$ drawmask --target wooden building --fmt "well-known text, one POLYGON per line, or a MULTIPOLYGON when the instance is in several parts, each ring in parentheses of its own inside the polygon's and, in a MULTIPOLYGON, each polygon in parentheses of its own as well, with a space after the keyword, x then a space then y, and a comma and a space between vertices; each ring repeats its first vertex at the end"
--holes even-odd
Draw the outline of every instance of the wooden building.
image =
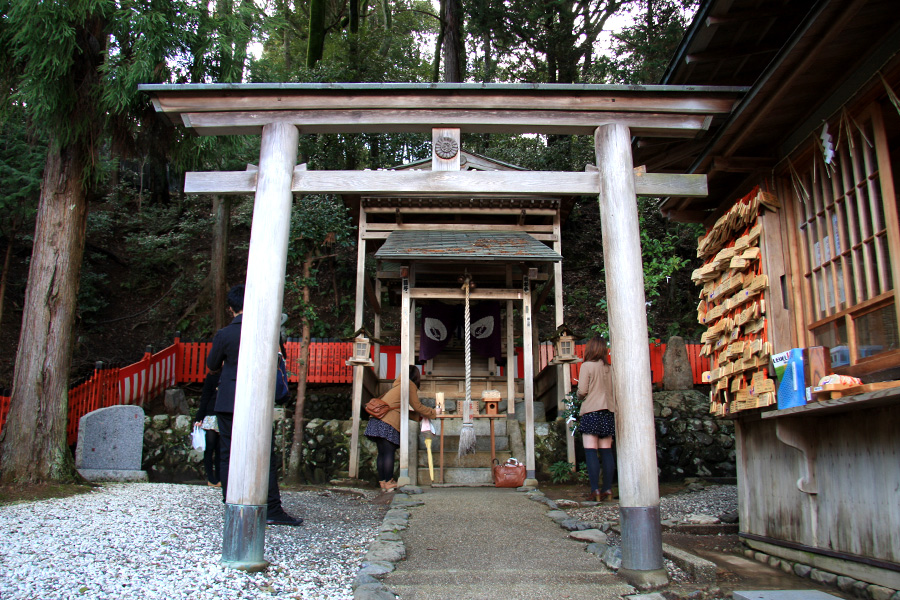
POLYGON ((678 144, 639 141, 634 156, 652 170, 707 174, 710 194, 701 198, 668 198, 660 208, 670 219, 705 223, 709 229, 697 247, 705 265, 693 275, 701 287, 698 317, 708 328, 704 339, 711 359, 711 410, 737 422, 741 537, 748 547, 772 556, 895 590, 900 589, 900 340, 900 230, 897 189, 900 165, 900 14, 894 0, 707 0, 702 5, 662 83, 683 85, 744 85, 752 87, 727 120, 706 139, 678 144), (779 385, 768 369, 770 355, 807 348, 798 380, 779 385), (820 376, 831 373, 858 378, 863 386, 847 380, 816 391, 820 376))

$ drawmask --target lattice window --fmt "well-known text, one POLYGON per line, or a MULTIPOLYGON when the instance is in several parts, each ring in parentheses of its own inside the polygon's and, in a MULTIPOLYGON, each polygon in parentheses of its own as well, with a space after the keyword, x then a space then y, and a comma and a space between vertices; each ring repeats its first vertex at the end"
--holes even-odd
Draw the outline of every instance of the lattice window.
POLYGON ((897 200, 894 195, 889 153, 880 113, 875 106, 864 114, 851 117, 845 114, 830 127, 837 150, 830 166, 825 163, 820 145, 804 168, 792 178, 798 217, 807 306, 807 323, 815 344, 831 347, 832 367, 854 365, 863 359, 899 348, 894 275, 891 262, 892 250, 897 255, 896 245, 897 200), (885 189, 892 197, 884 199, 885 189))

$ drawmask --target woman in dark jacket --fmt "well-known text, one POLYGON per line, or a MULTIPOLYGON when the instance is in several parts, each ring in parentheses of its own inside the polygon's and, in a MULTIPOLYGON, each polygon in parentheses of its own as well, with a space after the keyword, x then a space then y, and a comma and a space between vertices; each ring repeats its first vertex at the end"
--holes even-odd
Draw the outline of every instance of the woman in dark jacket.
MULTIPOLYGON (((399 376, 394 382, 392 388, 382 396, 382 400, 391 407, 381 420, 370 416, 368 424, 364 434, 375 443, 378 451, 376 465, 380 486, 383 491, 391 491, 397 487, 397 483, 393 480, 395 453, 400 444, 400 427, 401 379, 399 376)), ((419 415, 433 419, 437 414, 435 410, 422 404, 418 399, 417 391, 421 381, 419 370, 413 365, 409 366, 409 407, 412 412, 409 416, 418 421, 419 415)))
POLYGON ((204 455, 204 468, 209 487, 221 487, 220 468, 219 436, 214 409, 217 393, 217 388, 222 371, 209 371, 204 381, 199 406, 194 418, 194 424, 201 427, 205 430, 206 440, 204 455))

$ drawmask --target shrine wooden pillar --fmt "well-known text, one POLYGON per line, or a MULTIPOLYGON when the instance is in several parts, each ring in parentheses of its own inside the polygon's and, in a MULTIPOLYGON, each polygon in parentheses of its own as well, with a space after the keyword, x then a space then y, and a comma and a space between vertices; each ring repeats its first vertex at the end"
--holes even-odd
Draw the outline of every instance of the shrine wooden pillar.
POLYGON ((277 361, 292 200, 291 182, 298 153, 299 130, 293 124, 271 123, 263 126, 258 177, 249 248, 241 339, 238 358, 230 464, 224 522, 222 562, 229 567, 250 571, 262 570, 268 566, 263 556, 277 361))
POLYGON ((410 296, 410 273, 401 279, 401 328, 400 335, 401 343, 400 370, 401 392, 400 417, 400 463, 397 484, 401 486, 410 484, 409 471, 409 426, 408 422, 409 402, 409 366, 411 362, 411 351, 410 344, 411 320, 410 316, 412 303, 410 296))
MULTIPOLYGON (((564 317, 562 267, 562 261, 554 263, 554 284, 555 322, 557 329, 564 323, 564 317)), ((560 396, 557 406, 557 415, 561 414, 565 407, 565 399, 572 389, 571 380, 571 364, 566 363, 557 366, 557 389, 560 396)), ((573 424, 566 423, 566 430, 567 462, 573 465, 573 470, 577 472, 575 437, 570 434, 573 424)), ((561 235, 561 217, 558 210, 553 219, 553 232, 555 239, 553 249, 562 256, 561 235)))
MULTIPOLYGON (((357 478, 359 471, 359 443, 363 386, 366 366, 356 365, 353 369, 353 379, 351 401, 351 414, 352 424, 348 474, 350 478, 357 478)), ((356 295, 355 299, 354 330, 358 331, 363 327, 364 307, 366 241, 365 237, 367 221, 367 215, 365 209, 361 205, 358 223, 357 264, 356 295)))
MULTIPOLYGON (((514 305, 512 300, 506 300, 506 371, 507 393, 507 415, 515 415, 516 387, 515 375, 516 363, 515 347, 514 324, 514 305)), ((506 265, 506 284, 507 288, 511 289, 513 285, 512 265, 506 265)))
POLYGON ((523 274, 522 295, 522 308, 523 328, 522 333, 523 345, 524 367, 522 376, 524 381, 525 437, 526 465, 526 478, 525 485, 537 485, 536 475, 535 448, 534 438, 535 434, 534 415, 534 380, 535 370, 533 361, 532 334, 533 322, 531 292, 531 282, 528 274, 523 274))
POLYGON ((648 336, 639 225, 629 127, 621 124, 599 126, 595 132, 595 149, 599 175, 599 200, 604 264, 605 268, 614 387, 618 403, 616 418, 622 546, 622 564, 619 573, 642 590, 667 584, 667 574, 663 563, 651 373, 647 344, 648 336))

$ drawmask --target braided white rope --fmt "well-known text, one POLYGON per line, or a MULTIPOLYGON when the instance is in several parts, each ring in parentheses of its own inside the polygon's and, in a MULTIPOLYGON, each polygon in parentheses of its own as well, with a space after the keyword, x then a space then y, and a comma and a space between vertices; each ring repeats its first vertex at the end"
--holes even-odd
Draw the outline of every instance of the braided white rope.
POLYGON ((466 275, 463 286, 465 293, 465 394, 462 413, 463 421, 459 439, 458 458, 475 452, 476 439, 471 411, 471 352, 470 329, 470 299, 469 295, 470 277, 466 275))
MULTIPOLYGON (((471 399, 471 351, 470 326, 470 280, 467 276, 464 283, 465 297, 465 390, 466 412, 469 408, 471 399)), ((471 421, 471 418, 465 420, 471 421)))

